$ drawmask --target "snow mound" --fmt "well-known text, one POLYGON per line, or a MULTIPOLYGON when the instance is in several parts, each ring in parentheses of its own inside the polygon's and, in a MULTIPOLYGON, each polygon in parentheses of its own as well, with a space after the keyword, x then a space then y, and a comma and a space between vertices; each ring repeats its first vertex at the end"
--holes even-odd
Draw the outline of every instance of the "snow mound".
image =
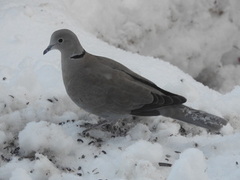
POLYGON ((74 145, 75 143, 72 138, 66 134, 60 126, 53 124, 48 123, 50 122, 39 121, 41 122, 32 122, 28 123, 24 129, 19 133, 19 145, 21 150, 27 155, 33 152, 38 152, 42 153, 45 151, 53 151, 54 153, 61 154, 67 154, 71 153, 72 149, 74 149, 74 145))
POLYGON ((168 178, 168 180, 177 180, 175 179, 182 180, 194 180, 192 179, 199 180, 207 180, 208 178, 206 172, 206 164, 204 155, 200 150, 191 148, 193 149, 188 149, 186 150, 180 155, 179 160, 177 160, 172 168, 172 169, 168 178))

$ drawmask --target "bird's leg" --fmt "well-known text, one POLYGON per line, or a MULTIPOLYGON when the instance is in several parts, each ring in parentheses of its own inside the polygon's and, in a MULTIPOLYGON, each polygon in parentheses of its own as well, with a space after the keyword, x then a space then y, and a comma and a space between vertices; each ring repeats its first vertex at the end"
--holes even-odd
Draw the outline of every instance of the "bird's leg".
POLYGON ((83 134, 85 134, 89 131, 93 129, 100 129, 103 125, 110 124, 111 124, 111 120, 110 122, 107 120, 101 120, 99 123, 95 124, 91 124, 89 128, 85 129, 83 132, 83 134))
POLYGON ((129 123, 128 121, 130 121, 132 125, 132 120, 136 118, 137 117, 128 117, 119 119, 118 118, 112 119, 114 118, 108 119, 101 119, 100 117, 100 122, 96 124, 89 124, 89 126, 82 132, 84 136, 88 131, 89 131, 93 129, 100 129, 104 131, 104 130, 110 132, 114 134, 126 134, 126 133, 129 129, 132 126, 126 126, 126 123, 128 124, 129 123), (117 122, 122 122, 119 124, 115 125, 117 122), (126 120, 126 122, 125 122, 122 121, 125 120, 126 120), (116 127, 114 126, 116 125, 116 127))

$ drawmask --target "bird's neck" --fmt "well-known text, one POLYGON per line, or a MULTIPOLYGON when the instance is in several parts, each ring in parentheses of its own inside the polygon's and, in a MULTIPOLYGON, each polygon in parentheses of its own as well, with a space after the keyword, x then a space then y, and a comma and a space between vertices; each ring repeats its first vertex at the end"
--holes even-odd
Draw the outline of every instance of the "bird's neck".
POLYGON ((84 62, 85 56, 87 56, 87 51, 86 53, 84 49, 82 49, 82 52, 78 51, 78 52, 76 51, 72 53, 66 54, 62 53, 61 57, 62 71, 63 80, 66 87, 67 87, 66 85, 71 81, 76 74, 80 74, 78 72, 80 68, 84 62))

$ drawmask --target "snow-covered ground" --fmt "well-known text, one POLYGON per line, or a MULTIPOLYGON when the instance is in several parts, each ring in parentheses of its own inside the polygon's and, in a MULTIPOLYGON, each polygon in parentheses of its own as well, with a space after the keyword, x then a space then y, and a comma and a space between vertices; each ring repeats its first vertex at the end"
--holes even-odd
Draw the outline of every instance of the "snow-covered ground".
POLYGON ((240 176, 240 104, 239 67, 238 63, 239 53, 235 46, 240 46, 239 30, 240 24, 239 14, 240 4, 239 0, 210 1, 206 0, 160 0, 143 1, 127 0, 120 1, 74 0, 31 1, 27 0, 1 0, 0 5, 0 88, 0 180, 42 180, 46 179, 55 180, 83 179, 134 180, 154 180, 158 179, 181 180, 238 180, 240 176), (172 119, 161 117, 138 118, 132 121, 126 120, 125 126, 119 122, 119 126, 127 135, 119 135, 103 130, 94 130, 90 132, 90 136, 85 137, 81 134, 84 129, 81 125, 86 122, 96 123, 98 118, 85 112, 77 107, 67 96, 61 79, 60 54, 57 50, 43 56, 42 53, 49 43, 52 32, 61 28, 68 28, 77 34, 84 48, 91 53, 112 58, 127 66, 131 69, 154 82, 159 86, 169 91, 183 95, 188 99, 187 105, 228 119, 229 123, 220 134, 210 134, 204 129, 181 123, 172 119), (192 77, 166 61, 179 66, 195 78, 217 80, 214 86, 227 93, 221 94, 196 81, 192 77), (96 37, 103 39, 114 45, 133 52, 124 51, 106 43, 96 37), (138 51, 148 57, 132 53, 138 51), (151 57, 162 57, 165 61, 151 57))

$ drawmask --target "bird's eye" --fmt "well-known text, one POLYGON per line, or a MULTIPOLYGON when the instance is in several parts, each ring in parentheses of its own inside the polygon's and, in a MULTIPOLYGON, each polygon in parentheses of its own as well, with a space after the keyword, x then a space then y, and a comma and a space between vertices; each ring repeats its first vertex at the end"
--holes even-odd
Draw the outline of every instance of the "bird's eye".
POLYGON ((63 39, 59 38, 61 39, 58 39, 58 42, 61 43, 63 42, 63 39))

